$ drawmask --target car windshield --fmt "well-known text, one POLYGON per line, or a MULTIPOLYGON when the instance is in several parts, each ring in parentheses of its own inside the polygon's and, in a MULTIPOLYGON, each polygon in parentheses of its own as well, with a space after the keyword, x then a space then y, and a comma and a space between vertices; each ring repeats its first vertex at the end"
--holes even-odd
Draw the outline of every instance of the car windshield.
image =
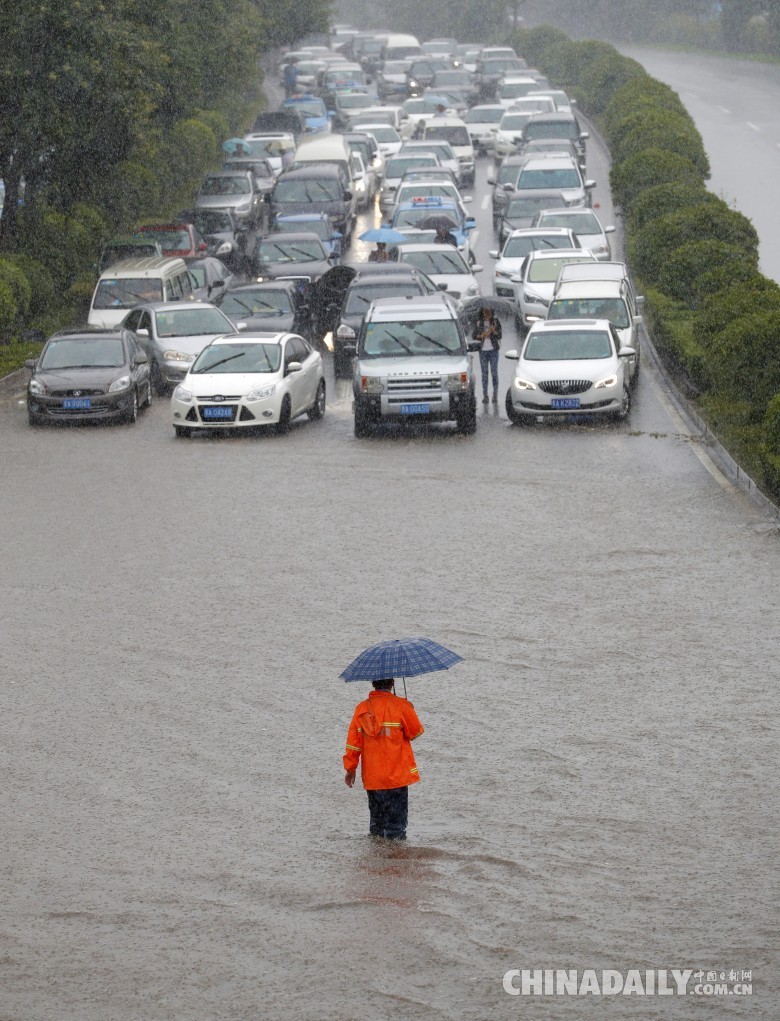
POLYGON ((361 345, 361 355, 368 358, 411 356, 450 356, 464 352, 463 344, 457 323, 452 320, 425 320, 421 321, 403 321, 368 324, 361 345))
POLYGON ((504 114, 504 107, 488 107, 486 108, 473 108, 466 114, 464 119, 466 123, 495 123, 501 120, 504 114))
POLYGON ((336 107, 342 109, 354 109, 368 107, 372 106, 374 101, 373 98, 363 93, 346 93, 339 95, 336 99, 336 107))
POLYGON ((156 312, 156 330, 158 337, 163 338, 182 336, 195 336, 209 334, 218 334, 232 331, 232 327, 226 320, 224 315, 215 308, 200 308, 156 312))
POLYGON ((190 371, 191 374, 252 373, 272 373, 279 370, 281 351, 279 344, 270 344, 254 343, 250 344, 232 343, 207 346, 199 355, 190 371))
POLYGON ((509 220, 531 218, 541 209, 550 203, 550 196, 547 195, 542 197, 536 198, 532 196, 524 196, 514 199, 509 203, 506 216, 509 220))
POLYGON ((500 85, 497 91, 500 98, 505 99, 509 99, 523 97, 527 95, 536 88, 536 82, 513 83, 500 85))
MULTIPOLYGON (((440 211, 437 207, 427 207, 424 204, 417 207, 399 210, 393 220, 393 227, 416 226, 419 222, 428 218, 434 215, 439 215, 440 211)), ((451 220, 454 225, 457 215, 454 210, 448 208, 445 213, 446 219, 451 220)))
POLYGON ((318 99, 310 100, 295 100, 282 105, 287 109, 292 109, 300 111, 309 116, 316 117, 323 117, 327 116, 327 111, 322 100, 318 99))
POLYGON ((222 301, 220 307, 226 315, 238 317, 246 316, 261 317, 269 317, 293 313, 289 292, 284 290, 258 289, 254 290, 248 289, 234 292, 228 292, 222 301))
POLYGON ((397 75, 405 75, 409 67, 408 61, 385 61, 382 73, 385 76, 392 74, 397 75))
POLYGON ((440 184, 428 182, 419 184, 402 184, 398 189, 396 202, 412 201, 416 198, 423 198, 428 196, 448 198, 454 201, 460 200, 460 194, 454 185, 444 183, 440 184))
POLYGON ((572 246, 571 241, 566 235, 550 235, 548 236, 521 236, 509 239, 502 253, 502 258, 517 258, 524 257, 532 251, 560 248, 568 248, 572 246))
POLYGON ((471 144, 469 135, 465 125, 438 125, 430 123, 426 126, 425 135, 426 140, 436 140, 445 141, 452 145, 463 146, 467 146, 471 144))
POLYGON ((279 147, 279 139, 270 139, 252 140, 244 139, 245 144, 249 146, 253 156, 267 158, 279 155, 278 149, 279 147))
POLYGON ((578 171, 573 168, 526 169, 521 172, 518 182, 518 189, 549 189, 556 190, 582 188, 582 183, 578 171))
POLYGON ((282 204, 289 203, 315 203, 339 201, 342 196, 342 191, 338 181, 330 178, 324 179, 307 177, 302 179, 282 179, 277 182, 273 192, 273 202, 282 204))
POLYGON ((224 211, 207 211, 198 211, 195 218, 196 226, 199 232, 204 235, 223 232, 232 232, 234 228, 232 220, 229 214, 224 211))
POLYGON ((580 213, 570 212, 551 212, 540 219, 544 226, 557 227, 569 227, 576 235, 595 235, 603 233, 602 228, 595 214, 588 210, 580 213))
POLYGON ((205 196, 224 195, 232 195, 247 194, 251 192, 251 187, 248 179, 243 175, 229 175, 224 177, 212 176, 206 177, 201 188, 201 194, 205 196))
POLYGON ((386 126, 380 125, 378 126, 371 126, 368 132, 374 137, 377 142, 390 143, 399 142, 401 139, 397 131, 391 126, 386 126))
POLYGON ((586 254, 581 257, 577 256, 544 259, 536 258, 532 259, 528 268, 527 280, 534 283, 555 282, 563 265, 570 263, 587 262, 594 261, 586 254))
POLYGON ((532 115, 529 111, 528 113, 513 113, 509 115, 505 115, 501 120, 498 128, 503 131, 510 130, 521 130, 530 119, 532 115))
POLYGON ((482 68, 483 73, 492 76, 499 75, 503 75, 512 70, 522 70, 526 67, 524 62, 514 58, 498 58, 484 61, 482 68))
POLYGON ((429 275, 436 274, 469 274, 470 271, 461 254, 457 249, 449 245, 441 245, 434 251, 402 251, 402 261, 411 265, 429 275))
POLYGON ((276 220, 276 231, 283 233, 296 233, 302 231, 316 234, 321 240, 329 240, 333 234, 333 230, 330 225, 329 221, 320 219, 292 221, 285 221, 282 217, 276 220))
POLYGON ((192 242, 188 231, 184 229, 168 228, 142 228, 142 233, 154 239, 159 244, 163 251, 172 250, 188 250, 192 248, 192 242))
POLYGON ((608 359, 614 354, 610 334, 603 331, 593 330, 582 331, 576 330, 549 330, 530 334, 522 357, 528 361, 558 361, 608 359))
POLYGON ((623 298, 587 298, 559 299, 553 302, 549 308, 548 319, 608 319, 617 329, 625 329, 629 327, 630 321, 627 308, 623 298))
POLYGON ((325 254, 320 241, 306 239, 286 241, 281 239, 275 240, 264 239, 259 242, 257 251, 259 261, 266 264, 311 262, 325 259, 325 254))
POLYGON ((385 179, 391 178, 396 179, 401 178, 410 170, 427 167, 432 167, 437 165, 437 159, 433 156, 419 156, 421 157, 398 158, 390 160, 387 164, 385 170, 385 179))
POLYGON ((349 289, 344 309, 344 315, 364 315, 371 303, 376 299, 395 297, 418 296, 422 293, 419 285, 416 281, 406 280, 400 276, 397 282, 381 284, 364 283, 349 289))
POLYGON ((425 144, 422 144, 417 151, 428 151, 438 156, 441 162, 446 161, 455 162, 456 158, 453 151, 448 143, 442 142, 438 143, 429 137, 425 139, 425 144))
POLYGON ((124 308, 131 308, 138 304, 162 300, 162 280, 153 278, 121 278, 117 279, 103 279, 98 283, 93 302, 93 308, 97 309, 124 308))
POLYGON ((525 135, 527 139, 542 138, 563 138, 575 140, 579 137, 579 133, 576 123, 568 121, 553 121, 535 122, 532 120, 527 125, 525 131, 525 135))
POLYGON ((502 164, 499 169, 497 177, 497 183, 502 184, 509 183, 516 184, 521 168, 518 164, 502 164))
POLYGON ((471 77, 467 72, 455 70, 440 70, 435 73, 434 80, 435 85, 441 84, 452 85, 469 85, 471 81, 471 77))
POLYGON ((122 340, 116 337, 90 338, 69 337, 49 340, 37 367, 42 370, 61 370, 77 368, 119 368, 125 365, 125 356, 122 340))

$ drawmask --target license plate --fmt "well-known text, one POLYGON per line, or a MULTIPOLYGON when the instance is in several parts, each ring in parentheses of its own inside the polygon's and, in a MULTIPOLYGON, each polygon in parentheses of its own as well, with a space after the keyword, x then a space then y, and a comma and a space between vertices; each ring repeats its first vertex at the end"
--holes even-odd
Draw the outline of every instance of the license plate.
POLYGON ((551 402, 551 407, 554 409, 576 409, 580 408, 580 398, 570 397, 572 398, 553 398, 551 402))
POLYGON ((220 406, 216 407, 205 407, 201 408, 201 413, 204 420, 232 420, 234 416, 234 411, 233 407, 227 406, 220 406))
POLYGON ((91 398, 72 398, 63 400, 63 409, 67 410, 91 409, 91 398))
POLYGON ((430 414, 430 405, 421 403, 405 403, 400 405, 400 413, 405 415, 424 414, 430 414))

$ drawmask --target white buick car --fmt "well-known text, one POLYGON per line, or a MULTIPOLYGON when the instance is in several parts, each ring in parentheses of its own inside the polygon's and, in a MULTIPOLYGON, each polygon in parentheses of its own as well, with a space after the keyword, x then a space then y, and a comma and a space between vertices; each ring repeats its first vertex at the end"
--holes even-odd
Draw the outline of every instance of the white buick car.
POLYGON ((181 383, 174 390, 171 401, 172 422, 177 437, 189 437, 194 430, 274 426, 278 434, 287 433, 293 418, 306 412, 311 420, 324 416, 326 395, 322 358, 304 338, 292 333, 262 334, 241 333, 218 337, 202 350, 181 383))

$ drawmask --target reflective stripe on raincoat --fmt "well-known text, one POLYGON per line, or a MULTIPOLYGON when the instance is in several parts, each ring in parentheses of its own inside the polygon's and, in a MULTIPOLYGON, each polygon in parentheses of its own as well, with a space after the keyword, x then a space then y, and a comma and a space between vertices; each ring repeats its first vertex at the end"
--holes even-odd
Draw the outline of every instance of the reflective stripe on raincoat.
POLYGON ((343 764, 347 771, 356 770, 360 761, 362 782, 366 790, 384 790, 400 788, 416 782, 420 779, 410 742, 425 731, 411 703, 388 691, 371 691, 368 699, 357 706, 349 727, 343 764))

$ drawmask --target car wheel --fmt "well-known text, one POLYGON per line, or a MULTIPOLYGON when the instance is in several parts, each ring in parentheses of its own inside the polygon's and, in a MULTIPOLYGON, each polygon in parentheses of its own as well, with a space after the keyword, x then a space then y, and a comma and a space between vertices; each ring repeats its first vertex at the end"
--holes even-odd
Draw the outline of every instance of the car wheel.
POLYGON ((189 438, 191 435, 191 429, 188 427, 174 425, 174 432, 176 438, 189 438))
POLYGON ((477 427, 476 400, 474 397, 470 402, 466 410, 459 414, 456 420, 457 424, 457 431, 465 435, 472 435, 476 433, 477 427))
POLYGON ((615 419, 618 421, 624 421, 629 417, 631 408, 631 393, 629 389, 625 388, 623 393, 623 397, 620 408, 615 414, 615 419))
POLYGON ((276 425, 276 433, 279 435, 284 435, 288 433, 290 429, 291 417, 291 403, 289 395, 285 395, 282 402, 279 419, 276 425))
POLYGON ((630 382, 630 386, 632 390, 635 390, 639 380, 640 375, 641 363, 637 356, 637 360, 635 369, 634 374, 630 382))
POLYGON ((373 423, 366 409, 358 403, 355 407, 354 418, 354 434, 356 438, 364 438, 370 435, 371 427, 373 423))
POLYGON ((314 404, 308 412, 308 416, 310 420, 321 420, 325 414, 326 400, 326 386, 324 380, 320 380, 314 404))
POLYGON ((152 407, 153 397, 153 389, 152 385, 151 376, 147 380, 146 387, 146 391, 143 402, 143 407, 148 408, 152 407))
POLYGON ((132 400, 131 405, 125 416, 125 420, 127 424, 133 425, 137 422, 139 406, 139 402, 137 389, 134 389, 132 395, 132 400))
POLYGON ((511 390, 507 390, 505 404, 507 416, 512 424, 520 424, 521 416, 515 411, 511 397, 511 390))

